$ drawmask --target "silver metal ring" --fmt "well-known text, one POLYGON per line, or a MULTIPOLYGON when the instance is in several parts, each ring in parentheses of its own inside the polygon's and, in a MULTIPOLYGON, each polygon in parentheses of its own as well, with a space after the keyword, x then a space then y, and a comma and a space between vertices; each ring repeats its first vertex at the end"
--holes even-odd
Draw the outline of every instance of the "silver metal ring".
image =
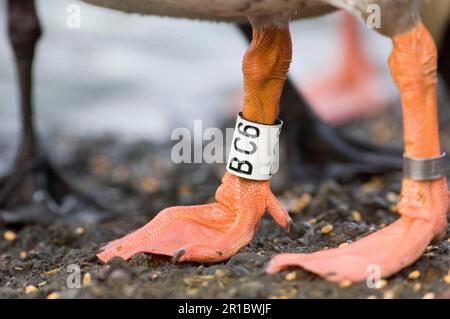
POLYGON ((404 176, 409 178, 413 180, 422 181, 434 180, 439 179, 445 176, 444 161, 447 153, 442 153, 442 155, 438 157, 432 158, 409 158, 404 156, 403 165, 404 176))

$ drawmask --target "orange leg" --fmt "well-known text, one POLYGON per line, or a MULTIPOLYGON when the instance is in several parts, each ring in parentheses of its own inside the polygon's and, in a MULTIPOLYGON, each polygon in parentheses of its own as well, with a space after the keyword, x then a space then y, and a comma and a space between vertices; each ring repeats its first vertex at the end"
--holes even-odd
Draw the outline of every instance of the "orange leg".
MULTIPOLYGON (((187 207, 173 207, 164 210, 142 228, 120 239, 107 244, 98 256, 104 263, 116 255, 126 259, 138 253, 143 252, 173 256, 176 261, 216 262, 228 259, 251 241, 266 209, 282 227, 289 227, 291 223, 289 216, 270 191, 269 181, 251 181, 226 173, 215 195, 216 202, 212 204, 187 207)), ((274 124, 277 115, 279 100, 291 58, 291 42, 288 27, 263 26, 255 20, 258 26, 253 35, 253 40, 245 55, 243 63, 244 83, 244 98, 243 117, 251 121, 266 124, 274 124)))
POLYGON ((363 49, 363 45, 361 37, 359 33, 359 23, 353 16, 344 11, 339 27, 339 31, 342 36, 339 40, 342 46, 341 58, 331 64, 330 71, 310 83, 303 88, 304 94, 316 113, 322 120, 335 125, 341 124, 376 113, 387 105, 387 97, 382 83, 377 71, 376 67, 368 58, 363 49))
MULTIPOLYGON (((283 254, 274 257, 266 270, 271 274, 289 266, 298 266, 322 276, 332 281, 350 280, 356 282, 368 278, 368 265, 378 265, 382 276, 387 277, 416 261, 434 238, 440 238, 445 232, 447 224, 447 213, 449 206, 448 192, 445 178, 431 181, 415 181, 404 177, 398 209, 402 217, 387 227, 348 246, 309 254, 283 254)), ((436 98, 436 48, 430 34, 421 23, 408 32, 393 37, 394 48, 389 63, 393 77, 400 91, 403 105, 405 156, 415 158, 428 158, 441 155, 438 133, 436 98)))

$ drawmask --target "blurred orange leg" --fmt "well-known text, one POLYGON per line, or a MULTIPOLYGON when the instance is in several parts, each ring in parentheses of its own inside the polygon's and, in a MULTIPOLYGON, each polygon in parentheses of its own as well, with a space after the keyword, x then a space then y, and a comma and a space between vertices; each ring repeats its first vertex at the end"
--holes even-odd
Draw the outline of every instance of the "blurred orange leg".
POLYGON ((342 14, 342 21, 339 29, 342 39, 339 39, 343 49, 342 56, 337 63, 333 64, 329 71, 302 88, 307 99, 320 118, 328 123, 338 125, 373 114, 384 108, 387 104, 387 99, 383 85, 377 71, 376 67, 368 58, 363 49, 363 45, 359 31, 358 21, 350 14, 346 12, 342 14))
MULTIPOLYGON (((104 263, 116 255, 127 259, 138 253, 143 252, 173 256, 176 261, 216 262, 228 259, 251 241, 266 209, 282 227, 288 227, 291 221, 286 211, 281 206, 271 192, 269 181, 251 181, 226 173, 215 195, 216 202, 212 204, 186 207, 174 207, 163 210, 145 226, 132 233, 105 246, 98 256, 104 263)), ((243 64, 244 82, 244 99, 243 116, 250 121, 272 125, 276 119, 281 92, 291 58, 291 43, 289 29, 271 26, 259 28, 254 33, 254 39, 245 55, 243 64)))
MULTIPOLYGON (((382 277, 387 277, 416 261, 434 238, 440 238, 445 232, 447 225, 447 214, 449 206, 448 192, 445 178, 429 181, 415 181, 404 177, 398 209, 401 215, 400 219, 387 227, 348 246, 309 254, 282 254, 274 257, 267 268, 268 273, 273 273, 290 266, 298 266, 322 276, 332 281, 350 280, 354 282, 365 280, 374 265, 378 266, 382 277)), ((405 156, 413 158, 427 158, 436 157, 441 154, 439 142, 436 100, 436 67, 437 59, 436 48, 430 34, 421 23, 410 31, 393 37, 394 48, 389 63, 393 77, 400 91, 403 105, 405 156)))

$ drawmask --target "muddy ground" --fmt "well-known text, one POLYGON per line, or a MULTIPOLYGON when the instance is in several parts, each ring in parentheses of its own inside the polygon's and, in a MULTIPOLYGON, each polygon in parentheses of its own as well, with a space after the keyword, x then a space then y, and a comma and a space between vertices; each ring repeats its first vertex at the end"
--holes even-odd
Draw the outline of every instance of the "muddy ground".
MULTIPOLYGON (((284 252, 309 252, 334 247, 355 240, 387 225, 397 218, 394 207, 399 191, 401 173, 391 173, 381 176, 348 178, 344 180, 294 181, 287 183, 282 180, 275 181, 275 193, 291 214, 296 226, 288 236, 266 215, 252 243, 228 261, 213 265, 184 264, 173 265, 169 258, 142 254, 134 257, 128 262, 116 259, 105 265, 101 264, 95 256, 102 244, 143 225, 162 209, 169 206, 195 204, 211 201, 222 174, 222 165, 172 165, 169 156, 170 146, 157 146, 145 142, 125 143, 111 137, 81 140, 68 136, 60 136, 55 139, 48 138, 47 145, 56 161, 69 180, 119 212, 119 216, 111 221, 90 222, 70 219, 54 221, 48 225, 35 225, 0 228, 0 298, 321 298, 436 298, 449 293, 450 285, 443 281, 450 268, 450 246, 449 231, 444 240, 431 244, 419 261, 387 280, 380 289, 367 288, 366 282, 349 286, 329 283, 303 270, 292 269, 273 276, 264 275, 264 266, 273 254, 284 252), (71 275, 78 265, 81 271, 79 288, 69 288, 77 279, 71 275), (14 240, 7 240, 2 236, 8 230, 16 234, 14 240), (334 230, 323 235, 322 227, 332 225, 334 230), (412 271, 419 271, 420 277, 413 279, 409 278, 412 271)), ((356 135, 369 133, 370 137, 377 142, 397 142, 401 135, 397 117, 385 116, 350 128, 356 135)), ((444 131, 443 143, 447 150, 450 134, 444 131)))

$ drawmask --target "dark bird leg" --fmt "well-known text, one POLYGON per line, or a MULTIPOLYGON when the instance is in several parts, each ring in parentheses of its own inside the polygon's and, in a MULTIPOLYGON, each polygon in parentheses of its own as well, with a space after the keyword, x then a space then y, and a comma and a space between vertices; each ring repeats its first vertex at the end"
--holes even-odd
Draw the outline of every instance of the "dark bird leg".
MULTIPOLYGON (((401 170, 402 166, 401 150, 393 150, 376 146, 366 142, 341 136, 338 129, 332 127, 320 120, 288 77, 285 84, 280 103, 280 116, 284 121, 284 134, 286 151, 289 165, 289 176, 296 178, 313 177, 338 177, 356 174, 373 174, 393 170, 401 170)), ((251 38, 251 26, 241 24, 240 29, 249 41, 251 38)))
POLYGON ((71 194, 82 195, 68 184, 53 167, 44 151, 39 144, 34 123, 33 100, 33 61, 37 44, 42 32, 35 6, 34 0, 8 0, 8 32, 14 55, 19 85, 20 99, 21 131, 18 149, 13 166, 12 173, 0 179, 0 221, 6 223, 47 222, 64 213, 61 206, 65 197, 71 194), (17 209, 23 207, 31 206, 31 204, 42 204, 36 205, 44 209, 17 209), (14 208, 14 213, 9 212, 14 208))

